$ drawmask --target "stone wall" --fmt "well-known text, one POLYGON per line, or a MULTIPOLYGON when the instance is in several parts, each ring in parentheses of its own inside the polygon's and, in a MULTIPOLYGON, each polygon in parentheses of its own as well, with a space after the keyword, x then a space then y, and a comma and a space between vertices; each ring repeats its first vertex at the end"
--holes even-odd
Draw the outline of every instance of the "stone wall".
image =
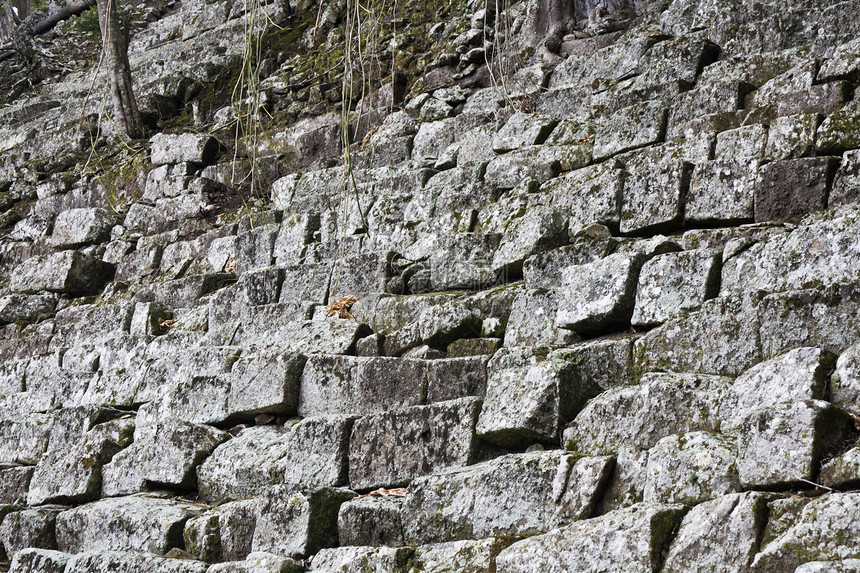
MULTIPOLYGON (((471 5, 449 25, 453 58, 441 57, 404 99, 380 96, 347 172, 339 163, 338 118, 319 115, 267 132, 258 159, 283 168, 263 199, 237 210, 231 173, 245 164, 223 148, 219 109, 199 126, 155 134, 129 162, 99 178, 81 172, 88 145, 71 127, 85 76, 73 74, 0 111, 0 187, 7 232, 0 242, 0 544, 12 572, 350 572, 860 572, 860 246, 860 2, 673 1, 638 4, 622 25, 588 27, 566 38, 556 55, 541 49, 498 87, 473 86, 470 50, 485 24, 483 6, 471 5)), ((169 99, 188 74, 215 76, 232 61, 247 17, 236 4, 187 4, 137 33, 132 45, 140 93, 169 99), (156 53, 179 66, 158 68, 156 53)), ((525 27, 535 5, 514 4, 510 13, 525 27)))

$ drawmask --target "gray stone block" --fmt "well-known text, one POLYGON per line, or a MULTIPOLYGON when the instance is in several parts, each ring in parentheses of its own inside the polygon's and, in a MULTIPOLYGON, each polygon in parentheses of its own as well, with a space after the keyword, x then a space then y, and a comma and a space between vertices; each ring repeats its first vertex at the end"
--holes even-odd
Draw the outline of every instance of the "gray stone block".
POLYGON ((206 573, 303 573, 305 569, 301 562, 296 560, 280 556, 265 552, 256 552, 249 554, 245 561, 232 561, 211 565, 206 571, 206 573))
POLYGON ((97 293, 112 276, 114 270, 113 266, 77 251, 65 251, 49 255, 38 255, 23 262, 12 272, 10 286, 12 292, 29 293, 47 290, 53 292, 64 293, 78 296, 97 293))
POLYGON ((759 124, 753 124, 717 133, 713 159, 726 162, 743 162, 751 160, 759 160, 763 159, 768 133, 767 127, 759 124))
POLYGON ((498 277, 492 266, 493 258, 500 245, 501 237, 497 234, 460 233, 452 236, 443 236, 439 238, 439 244, 432 254, 430 260, 432 283, 433 288, 438 291, 458 289, 473 290, 482 290, 497 283, 498 277))
POLYGON ((9 569, 10 573, 64 573, 68 561, 72 556, 69 554, 52 550, 29 548, 20 551, 14 555, 9 569))
POLYGON ((818 481, 823 485, 829 488, 837 488, 842 489, 853 487, 860 479, 860 448, 856 446, 843 453, 827 461, 822 463, 818 481))
POLYGON ((544 200, 547 204, 570 214, 569 229, 574 233, 594 223, 598 223, 617 229, 619 225, 623 182, 621 165, 616 161, 613 160, 571 171, 549 181, 541 187, 541 194, 547 196, 544 200))
POLYGON ((45 506, 11 513, 5 516, 0 524, 0 541, 8 556, 12 556, 16 553, 26 548, 53 549, 57 547, 55 532, 56 515, 66 508, 45 506))
POLYGON ((24 505, 26 501, 28 487, 34 470, 32 466, 13 466, 0 469, 0 504, 5 505, 24 505))
POLYGON ((253 540, 253 551, 264 551, 287 557, 298 558, 313 555, 322 548, 337 546, 337 515, 341 504, 355 497, 355 493, 346 489, 322 488, 299 488, 295 486, 272 486, 262 493, 258 502, 256 525, 253 540))
POLYGON ((755 410, 745 417, 740 427, 738 442, 738 469, 742 485, 746 488, 765 488, 800 483, 807 483, 815 480, 822 453, 841 439, 850 422, 849 416, 844 412, 821 400, 804 400, 755 410))
POLYGON ((314 416, 330 414, 342 414, 363 415, 381 413, 388 410, 418 405, 422 403, 426 394, 426 367, 423 361, 383 357, 364 357, 317 355, 309 358, 301 378, 298 413, 302 416, 314 416))
POLYGON ((530 209, 521 217, 516 218, 508 223, 499 246, 492 259, 492 268, 494 272, 504 272, 504 279, 508 282, 523 275, 523 263, 528 257, 563 245, 568 242, 567 217, 559 210, 543 207, 530 209))
POLYGON ((389 546, 396 547, 405 545, 403 526, 401 519, 402 498, 391 496, 370 496, 351 500, 341 505, 338 516, 338 535, 339 543, 344 546, 389 546))
POLYGON ((593 156, 595 161, 600 161, 610 156, 641 147, 662 142, 665 135, 668 108, 663 101, 653 100, 626 107, 603 119, 599 123, 594 142, 593 156))
POLYGON ((658 570, 662 547, 669 541, 673 529, 680 522, 685 510, 683 506, 654 504, 638 504, 628 508, 617 510, 596 518, 575 523, 569 526, 515 543, 500 553, 496 560, 498 570, 508 573, 560 573, 564 571, 614 571, 620 573, 644 573, 658 570))
POLYGON ((218 143, 213 137, 204 134, 186 133, 174 135, 159 133, 150 139, 151 149, 150 161, 155 165, 166 164, 176 164, 186 162, 205 164, 211 162, 218 150, 218 143))
POLYGON ((754 217, 754 207, 755 189, 759 165, 758 160, 749 159, 740 161, 728 160, 709 161, 695 166, 686 200, 685 219, 691 222, 702 223, 752 221, 754 217))
POLYGON ((739 573, 747 571, 758 549, 758 542, 766 520, 768 495, 756 492, 730 494, 697 505, 684 516, 677 533, 672 541, 662 570, 666 573, 678 573, 709 568, 718 573, 739 573))
POLYGON ((683 213, 684 200, 688 189, 692 165, 679 157, 679 151, 669 146, 655 146, 647 150, 634 152, 619 159, 624 163, 626 175, 623 182, 620 228, 620 232, 641 234, 675 227, 679 223, 683 213))
POLYGON ((185 521, 200 509, 196 506, 153 497, 121 497, 101 500, 59 513, 56 520, 56 538, 60 550, 72 553, 114 551, 146 552, 163 555, 172 548, 182 546, 182 532, 185 521))
POLYGON ((540 114, 534 114, 518 112, 513 114, 492 139, 492 149, 497 153, 502 153, 520 148, 543 143, 556 125, 557 121, 540 114))
POLYGON ((90 244, 104 242, 110 238, 111 230, 116 222, 116 216, 105 209, 97 208, 81 208, 66 210, 60 213, 55 220, 52 235, 50 239, 51 245, 59 249, 72 248, 90 244))
MULTIPOLYGON (((836 363, 836 369, 830 383, 830 401, 837 406, 856 413, 860 410, 860 344, 855 344, 844 351, 839 357, 836 363)), ((812 396, 817 398, 820 396, 812 396)))
POLYGON ((582 333, 592 332, 620 327, 628 324, 634 307, 635 290, 643 257, 617 253, 587 264, 570 266, 563 271, 560 295, 561 299, 556 316, 556 325, 582 333))
POLYGON ((836 173, 830 194, 828 198, 828 206, 835 206, 852 204, 860 202, 860 150, 847 151, 843 154, 840 166, 836 173))
POLYGON ((857 549, 860 538, 855 527, 860 511, 860 494, 835 492, 816 499, 806 504, 796 522, 777 538, 763 546, 755 557, 750 570, 756 573, 790 571, 806 562, 822 560, 836 560, 859 557, 857 549))
POLYGON ((569 330, 556 326, 555 320, 561 300, 561 295, 557 289, 551 288, 539 288, 528 290, 517 295, 514 301, 505 331, 504 342, 506 347, 530 346, 535 347, 555 347, 571 345, 577 342, 580 338, 577 334, 569 330))
POLYGON ((741 490, 735 459, 737 455, 736 441, 733 437, 707 432, 691 432, 684 434, 667 436, 659 441, 648 453, 643 499, 647 502, 677 503, 691 506, 741 490))
POLYGON ((812 154, 815 148, 815 135, 819 120, 818 114, 798 114, 780 117, 772 121, 768 131, 767 142, 764 154, 764 158, 770 161, 793 159, 812 154))
POLYGON ((761 168, 755 194, 755 221, 784 220, 796 220, 814 211, 823 209, 826 205, 829 184, 836 167, 836 159, 831 157, 815 157, 772 162, 761 168))
POLYGON ((855 127, 860 119, 860 101, 855 99, 845 105, 840 109, 830 114, 818 128, 816 135, 816 146, 819 152, 836 152, 860 147, 860 135, 855 127))
MULTIPOLYGON (((486 393, 487 381, 487 362, 492 352, 483 352, 479 355, 473 356, 467 356, 433 360, 427 363, 427 378, 426 399, 428 403, 440 402, 470 396, 484 397, 486 393)), ((448 355, 452 355, 452 346, 457 343, 448 346, 448 355)), ((489 339, 471 339, 475 340, 491 340, 489 339)))
POLYGON ((350 439, 349 456, 349 482, 351 488, 358 490, 404 485, 416 477, 454 467, 466 465, 474 462, 477 448, 475 429, 482 399, 473 397, 438 403, 427 406, 417 406, 364 417, 355 422, 350 439))
POLYGON ((320 573, 361 573, 365 571, 372 571, 376 573, 404 573, 408 572, 409 560, 413 553, 411 548, 403 547, 399 548, 379 547, 338 547, 329 549, 323 549, 313 557, 309 571, 320 573))
POLYGON ((560 431, 566 422, 573 418, 587 399, 597 394, 599 389, 576 376, 576 360, 563 350, 541 358, 528 348, 504 348, 494 355, 488 364, 488 381, 486 398, 477 427, 477 432, 483 440, 506 447, 521 448, 535 442, 557 443, 560 431))
POLYGON ((590 401, 564 432, 564 442, 567 449, 582 455, 605 455, 615 453, 621 445, 641 449, 648 449, 655 446, 659 440, 667 436, 695 431, 718 431, 724 414, 726 398, 730 390, 730 378, 698 374, 650 373, 643 376, 638 386, 622 387, 609 390, 590 401))
POLYGON ((666 321, 674 315, 688 313, 699 309, 705 300, 716 296, 719 286, 719 275, 721 267, 721 256, 719 252, 697 249, 697 250, 659 255, 644 263, 639 274, 634 311, 630 322, 635 326, 650 325, 666 321))
POLYGON ((36 464, 47 448, 53 420, 53 416, 46 414, 29 414, 22 416, 0 420, 0 462, 15 464, 36 464))
MULTIPOLYGON (((757 409, 785 403, 811 399, 824 399, 829 377, 834 368, 836 357, 832 353, 813 347, 801 347, 756 365, 745 372, 733 382, 731 397, 734 405, 733 412, 734 419, 725 423, 725 429, 737 427, 745 416, 757 409)), ((832 400, 836 405, 840 405, 837 400, 832 400)))
POLYGON ((460 468, 416 479, 411 485, 401 512, 405 537, 408 543, 423 544, 497 536, 515 536, 542 533, 591 516, 611 472, 614 460, 610 457, 579 458, 557 451, 507 455, 465 468, 460 468), (487 503, 488 500, 505 500, 498 503, 487 503))
POLYGON ((297 411, 299 400, 299 385, 306 359, 303 355, 287 352, 267 352, 245 353, 238 358, 227 377, 229 381, 228 410, 231 416, 245 416, 263 413, 272 413, 284 415, 294 415, 297 411))
POLYGON ((100 550, 98 551, 87 551, 71 557, 66 566, 65 573, 205 573, 208 564, 199 561, 180 559, 167 558, 135 551, 100 550))

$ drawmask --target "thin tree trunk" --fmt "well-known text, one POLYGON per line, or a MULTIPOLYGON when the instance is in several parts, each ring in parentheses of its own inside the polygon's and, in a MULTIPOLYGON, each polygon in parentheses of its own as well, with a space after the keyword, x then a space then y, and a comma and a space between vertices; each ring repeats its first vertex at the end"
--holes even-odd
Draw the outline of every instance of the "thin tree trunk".
POLYGON ((18 0, 17 5, 17 14, 19 19, 22 20, 29 18, 31 11, 31 5, 30 0, 18 0))
POLYGON ((114 107, 114 120, 119 130, 132 139, 143 137, 143 126, 139 110, 132 89, 132 81, 127 52, 127 38, 120 25, 116 0, 97 0, 97 4, 104 54, 104 58, 110 81, 110 92, 114 107))

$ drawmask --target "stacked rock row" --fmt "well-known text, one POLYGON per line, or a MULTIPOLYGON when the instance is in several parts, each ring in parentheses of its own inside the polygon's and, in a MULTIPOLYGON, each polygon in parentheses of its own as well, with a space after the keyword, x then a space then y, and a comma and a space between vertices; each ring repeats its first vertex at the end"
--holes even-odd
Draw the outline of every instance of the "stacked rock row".
MULTIPOLYGON (((371 129, 344 186, 344 169, 319 164, 274 181, 269 209, 239 218, 223 212, 231 163, 210 136, 189 133, 153 136, 142 197, 126 209, 110 210, 103 187, 57 172, 41 180, 32 209, 0 243, 6 276, 0 310, 0 542, 13 572, 384 572, 689 571, 860 572, 860 392, 860 46, 856 3, 799 6, 790 13, 731 9, 704 2, 675 2, 623 32, 563 42, 560 58, 523 68, 510 80, 511 92, 450 86, 415 95, 371 129)), ((310 121, 286 131, 293 142, 329 141, 331 123, 310 121)))

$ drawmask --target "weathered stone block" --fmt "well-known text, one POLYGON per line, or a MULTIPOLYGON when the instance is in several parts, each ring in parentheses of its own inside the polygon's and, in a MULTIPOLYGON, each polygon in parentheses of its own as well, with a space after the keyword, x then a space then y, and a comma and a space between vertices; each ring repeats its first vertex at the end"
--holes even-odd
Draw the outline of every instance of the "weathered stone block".
POLYGON ((741 162, 752 160, 762 160, 769 130, 765 126, 758 124, 753 124, 721 132, 717 134, 714 156, 715 160, 741 162))
POLYGON ((842 161, 838 170, 835 176, 830 195, 828 199, 828 206, 833 206, 846 205, 860 202, 860 150, 851 150, 844 153, 842 157, 842 161))
POLYGON ((819 120, 818 114, 799 114, 779 117, 772 121, 768 131, 767 142, 764 154, 764 158, 770 161, 793 159, 809 155, 814 151, 815 135, 819 120))
POLYGON ((274 245, 278 235, 279 229, 278 225, 272 224, 263 224, 255 228, 240 234, 236 238, 236 245, 235 266, 236 274, 241 274, 252 270, 270 267, 274 263, 273 255, 274 245))
POLYGON ((26 501, 27 492, 34 468, 27 466, 13 466, 0 469, 0 504, 5 505, 24 505, 26 501))
POLYGON ((805 400, 756 410, 749 414, 741 424, 738 442, 738 469, 742 485, 746 488, 782 486, 788 484, 814 481, 822 453, 840 440, 849 423, 850 419, 846 413, 821 400, 805 400))
POLYGON ((8 295, 0 298, 0 323, 13 323, 17 321, 35 322, 43 318, 53 315, 57 302, 56 295, 8 295))
POLYGON ((655 146, 645 151, 632 153, 620 160, 624 163, 626 174, 623 185, 622 195, 620 229, 621 233, 633 233, 640 234, 674 227, 679 223, 683 212, 683 202, 688 189, 692 165, 679 158, 679 150, 666 146, 655 146))
POLYGON ((860 133, 857 129, 858 122, 860 122, 860 100, 855 99, 828 116, 818 128, 816 135, 816 147, 821 152, 836 152, 860 147, 860 133))
POLYGON ((541 188, 541 194, 546 196, 546 204, 570 213, 570 231, 575 232, 594 223, 599 223, 617 229, 619 224, 623 183, 623 172, 618 161, 611 160, 566 173, 545 183, 541 188))
POLYGON ((526 535, 545 532, 591 516, 611 472, 614 459, 607 457, 578 459, 558 451, 506 455, 478 464, 416 479, 411 485, 401 512, 406 542, 422 544, 504 535, 526 535), (492 499, 505 501, 500 504, 484 502, 492 499))
POLYGON ((288 557, 304 557, 317 553, 321 548, 337 546, 337 515, 341 504, 356 496, 351 490, 328 488, 298 488, 294 486, 271 486, 259 498, 256 524, 253 541, 253 551, 264 551, 288 557))
MULTIPOLYGON (((855 413, 860 412, 860 344, 855 344, 844 351, 839 357, 836 363, 836 370, 830 382, 830 401, 835 405, 855 413)), ((812 396, 819 399, 819 396, 812 396)))
POLYGON ((77 251, 65 251, 49 255, 38 255, 23 262, 12 272, 10 286, 13 292, 29 293, 47 290, 52 292, 65 293, 78 296, 97 293, 113 275, 114 266, 106 263, 77 251))
POLYGON ((116 221, 116 217, 106 210, 99 208, 80 208, 62 211, 55 220, 52 235, 50 241, 51 245, 60 249, 78 247, 84 245, 103 242, 110 238, 110 232, 116 221))
MULTIPOLYGON (((487 381, 487 362, 492 351, 481 355, 432 360, 427 363, 427 383, 426 398, 428 403, 440 402, 468 396, 484 397, 486 393, 487 381)), ((448 356, 452 354, 452 344, 448 348, 448 356)), ((472 339, 476 340, 491 340, 489 339, 472 339)))
POLYGON ((159 133, 150 139, 151 149, 150 160, 154 165, 167 164, 173 164, 186 162, 206 164, 211 162, 218 150, 218 142, 212 137, 205 134, 186 133, 175 135, 159 133))
POLYGON ((45 414, 28 414, 28 415, 0 420, 0 462, 16 464, 36 464, 47 448, 53 420, 53 416, 45 414))
POLYGON ((672 541, 662 570, 666 573, 678 573, 709 568, 718 573, 739 573, 747 571, 758 549, 758 541, 767 518, 767 505, 768 495, 756 492, 730 494, 697 505, 684 516, 677 533, 672 541))
POLYGON ((118 443, 96 435, 79 443, 71 444, 63 448, 49 448, 48 452, 39 460, 30 483, 27 500, 29 505, 38 505, 46 503, 78 503, 98 499, 100 492, 101 469, 121 447, 118 443))
POLYGON ((309 358, 301 377, 299 405, 298 411, 301 416, 313 416, 329 414, 345 414, 362 415, 380 413, 391 409, 419 405, 426 394, 426 366, 422 361, 383 357, 362 357, 317 355, 309 358))
POLYGON ((519 148, 543 143, 555 127, 557 120, 538 114, 517 112, 510 117, 507 122, 495 135, 492 140, 492 149, 498 153, 502 153, 519 148))
POLYGON ((685 219, 692 222, 702 222, 707 223, 733 221, 752 221, 754 216, 754 201, 759 162, 754 159, 738 161, 726 161, 722 160, 710 161, 697 165, 694 169, 686 202, 685 219))
POLYGON ((671 319, 659 327, 650 331, 634 343, 634 363, 640 372, 655 371, 698 372, 736 376, 762 359, 762 353, 759 338, 759 321, 756 312, 755 301, 738 297, 722 297, 705 301, 702 305, 702 309, 687 316, 671 319))
POLYGON ((823 485, 830 488, 844 488, 853 487, 860 479, 860 448, 856 446, 822 464, 818 481, 823 485))
POLYGON ((9 571, 12 573, 64 573, 68 561, 72 556, 69 554, 52 550, 29 548, 31 549, 23 549, 14 555, 9 571))
POLYGON ((580 332, 592 332, 624 325, 628 322, 633 311, 635 291, 639 273, 643 261, 642 257, 618 253, 584 265, 576 265, 566 268, 562 275, 561 299, 556 317, 556 326, 580 332))
POLYGON ((561 300, 561 295, 557 289, 537 288, 518 294, 514 301, 505 331, 504 343, 506 347, 528 346, 535 347, 551 347, 566 346, 577 342, 580 337, 572 331, 556 326, 555 320, 561 300))
POLYGON ((253 354, 245 353, 238 358, 227 377, 229 381, 228 410, 231 415, 250 415, 262 413, 273 413, 285 415, 294 415, 297 411, 299 399, 299 385, 306 359, 303 355, 290 352, 260 352, 253 354))
POLYGON ((860 557, 860 536, 855 526, 860 514, 860 493, 834 493, 817 498, 805 506, 796 522, 777 538, 765 545, 755 557, 750 570, 756 573, 790 571, 803 563, 818 560, 838 560, 860 557))
POLYGON ((405 546, 403 527, 401 520, 401 511, 402 499, 398 497, 386 496, 373 496, 353 499, 341 505, 338 516, 338 537, 340 545, 349 546, 405 546))
POLYGON ((449 468, 473 463, 476 449, 475 428, 482 400, 473 397, 438 403, 427 406, 418 406, 360 418, 355 422, 350 439, 349 456, 349 479, 350 487, 357 490, 404 485, 416 477, 449 468))
POLYGON ((101 500, 59 513, 56 520, 57 543, 61 551, 80 553, 87 551, 140 551, 163 555, 170 549, 182 546, 182 532, 185 521, 197 511, 197 507, 165 499, 146 497, 122 497, 101 500))
POLYGON ((433 289, 440 291, 456 289, 481 290, 493 285, 498 281, 497 274, 493 271, 492 262, 501 240, 501 236, 497 234, 460 233, 452 236, 439 236, 439 244, 431 255, 430 262, 433 289))
POLYGON ((717 252, 699 249, 697 250, 659 255, 648 261, 643 265, 639 275, 635 306, 631 320, 632 325, 650 325, 665 321, 674 315, 698 310, 706 299, 716 296, 718 290, 721 255, 717 252))
POLYGON ((560 529, 515 543, 500 553, 496 560, 498 570, 507 573, 525 573, 537 571, 548 573, 561 573, 565 571, 614 571, 620 573, 652 572, 658 569, 662 548, 669 540, 673 529, 680 521, 685 510, 682 506, 655 504, 638 504, 631 507, 611 512, 597 518, 581 521, 560 529))
POLYGON ((816 157, 772 162, 762 167, 756 187, 755 200, 755 221, 782 220, 791 220, 799 218, 810 212, 823 209, 826 205, 830 179, 836 165, 836 159, 828 157, 816 157))
POLYGON ((265 552, 255 552, 248 555, 244 561, 233 561, 215 564, 210 566, 205 573, 302 573, 306 570, 300 561, 299 561, 265 552))
POLYGON ((414 559, 422 564, 424 573, 442 573, 452 567, 464 573, 485 573, 491 571, 495 568, 495 559, 498 553, 510 545, 515 539, 507 537, 474 540, 468 540, 424 545, 416 548, 414 559))
POLYGON ((477 427, 477 432, 484 440, 506 447, 524 447, 536 441, 552 443, 557 442, 560 430, 566 422, 572 418, 587 399, 598 393, 599 389, 576 377, 576 360, 561 350, 542 359, 526 348, 505 348, 496 353, 488 364, 488 378, 487 395, 477 427))
POLYGON ((733 413, 734 419, 727 424, 727 428, 736 427, 748 414, 757 409, 784 403, 810 399, 824 399, 827 383, 837 358, 831 353, 814 347, 801 347, 769 360, 759 363, 745 372, 735 380, 732 386, 733 413))
POLYGON ((292 426, 288 436, 287 448, 283 456, 273 465, 276 481, 291 484, 302 484, 309 487, 336 486, 347 484, 347 458, 349 443, 349 438, 353 424, 353 417, 327 415, 323 417, 309 417, 292 426))
POLYGON ((594 141, 593 157, 596 162, 613 155, 641 147, 661 142, 665 136, 668 108, 664 102, 655 100, 633 105, 622 109, 600 121, 594 141))
POLYGON ((723 495, 741 491, 735 459, 737 455, 736 440, 732 437, 706 432, 690 432, 685 434, 668 436, 662 439, 649 451, 643 497, 645 502, 677 503, 692 506, 723 495))
POLYGON ((609 390, 590 401, 563 433, 567 449, 583 455, 605 455, 615 453, 621 445, 641 449, 652 448, 661 439, 667 436, 695 431, 719 431, 726 395, 730 390, 730 379, 720 376, 689 374, 666 374, 650 373, 643 376, 638 386, 622 387, 609 390))
POLYGON ((65 508, 47 506, 9 513, 0 524, 0 539, 7 555, 11 556, 26 548, 56 549, 55 523, 57 514, 65 508))
POLYGON ((208 564, 199 561, 180 559, 167 558, 156 555, 134 551, 101 550, 97 551, 89 551, 70 557, 64 573, 205 573, 208 564))
POLYGON ((579 145, 553 146, 548 145, 527 147, 498 156, 489 162, 484 177, 485 183, 490 187, 496 189, 512 189, 524 181, 534 181, 541 184, 557 176, 563 171, 578 169, 587 165, 591 162, 591 145, 587 143, 579 145))
POLYGON ((522 275, 523 261, 532 255, 558 247, 568 242, 567 217, 559 210, 543 207, 538 207, 529 210, 521 217, 515 218, 507 225, 500 244, 492 259, 492 268, 494 272, 505 272, 505 278, 509 281, 522 275))
POLYGON ((366 571, 372 571, 378 573, 406 573, 413 552, 412 548, 366 547, 339 547, 322 550, 312 558, 309 571, 320 573, 360 573, 366 571))

